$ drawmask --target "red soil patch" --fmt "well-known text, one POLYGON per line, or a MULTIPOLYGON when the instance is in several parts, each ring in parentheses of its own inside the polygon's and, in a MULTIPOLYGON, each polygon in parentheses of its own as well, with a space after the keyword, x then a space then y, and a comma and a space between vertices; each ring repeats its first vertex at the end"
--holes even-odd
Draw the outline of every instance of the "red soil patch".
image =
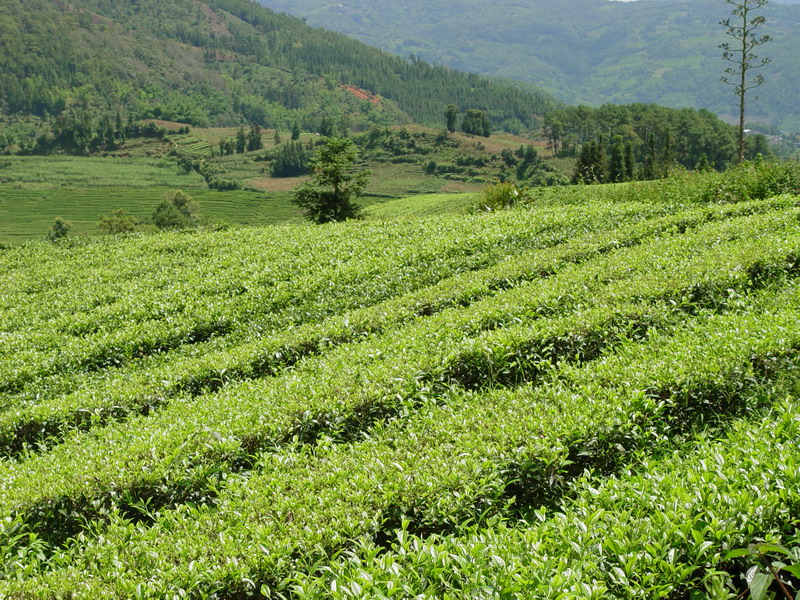
POLYGON ((375 105, 378 105, 380 101, 380 96, 376 95, 371 92, 349 85, 343 85, 342 87, 351 93, 358 98, 363 100, 368 101, 375 105))

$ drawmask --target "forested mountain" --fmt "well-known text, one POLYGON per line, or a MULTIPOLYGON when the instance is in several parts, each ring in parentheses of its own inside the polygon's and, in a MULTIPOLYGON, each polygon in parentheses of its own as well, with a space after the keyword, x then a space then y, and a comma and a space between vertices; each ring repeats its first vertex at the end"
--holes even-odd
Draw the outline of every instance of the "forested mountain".
MULTIPOLYGON (((370 0, 349 0, 343 4, 322 0, 258 0, 265 5, 307 18, 309 23, 340 31, 402 56, 414 55, 459 69, 514 78, 544 87, 571 104, 589 104, 642 102, 677 107, 706 108, 718 114, 735 113, 735 96, 719 80, 724 70, 718 46, 726 38, 719 21, 727 16, 731 7, 722 0, 682 0, 619 2, 604 0, 501 0, 489 3, 478 0, 387 0, 377 3, 370 0)), ((762 71, 767 80, 748 113, 753 121, 769 121, 788 129, 800 130, 800 107, 796 101, 800 91, 800 7, 772 2, 762 11, 768 23, 761 29, 775 39, 759 50, 759 55, 772 57, 772 63, 762 71)))
POLYGON ((55 117, 72 121, 153 117, 201 125, 232 125, 247 121, 265 126, 299 124, 312 130, 323 116, 347 124, 383 124, 413 122, 442 125, 444 108, 449 103, 488 110, 495 126, 517 128, 534 126, 541 115, 558 103, 547 95, 412 60, 398 58, 337 33, 313 29, 297 18, 276 14, 249 0, 2 0, 0 10, 0 116, 33 114, 46 119, 55 117))

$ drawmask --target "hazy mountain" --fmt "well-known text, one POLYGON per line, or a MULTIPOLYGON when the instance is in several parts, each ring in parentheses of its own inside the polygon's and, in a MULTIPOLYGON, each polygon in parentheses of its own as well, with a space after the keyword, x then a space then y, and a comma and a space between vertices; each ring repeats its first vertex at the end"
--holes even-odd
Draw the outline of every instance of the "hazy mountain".
MULTIPOLYGON (((337 30, 402 56, 413 55, 464 70, 505 76, 541 85, 569 103, 653 102, 670 106, 707 108, 721 114, 735 112, 735 96, 719 79, 724 69, 718 46, 726 39, 719 21, 727 16, 731 7, 721 0, 675 0, 615 2, 604 0, 499 0, 489 3, 478 0, 381 0, 348 0, 342 4, 322 0, 258 0, 268 6, 306 18, 310 24, 337 30)), ((769 83, 757 92, 761 99, 750 106, 752 119, 770 120, 800 130, 800 34, 800 6, 771 3, 763 11, 769 22, 761 29, 775 39, 758 53, 772 58, 773 62, 762 71, 769 83)))

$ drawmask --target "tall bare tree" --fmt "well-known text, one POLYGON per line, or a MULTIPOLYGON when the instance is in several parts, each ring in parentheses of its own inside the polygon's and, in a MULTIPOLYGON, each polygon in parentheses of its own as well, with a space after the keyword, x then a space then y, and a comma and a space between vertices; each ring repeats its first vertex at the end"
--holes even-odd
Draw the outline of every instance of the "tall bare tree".
POLYGON ((765 66, 770 62, 770 58, 760 58, 753 52, 756 48, 765 44, 773 39, 768 35, 756 35, 755 30, 767 21, 763 15, 754 16, 752 13, 766 5, 769 0, 725 0, 733 6, 731 16, 719 22, 726 28, 726 34, 735 41, 721 44, 720 47, 723 51, 723 59, 733 64, 724 70, 727 75, 720 78, 722 82, 733 86, 739 102, 738 153, 739 162, 744 161, 745 151, 744 137, 746 97, 747 92, 764 84, 765 80, 761 74, 748 79, 748 72, 765 66))

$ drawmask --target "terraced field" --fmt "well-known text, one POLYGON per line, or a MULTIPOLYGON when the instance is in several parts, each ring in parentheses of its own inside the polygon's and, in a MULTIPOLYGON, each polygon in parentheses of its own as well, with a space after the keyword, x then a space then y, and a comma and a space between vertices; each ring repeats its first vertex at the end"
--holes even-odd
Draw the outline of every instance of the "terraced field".
POLYGON ((736 550, 761 541, 787 548, 787 587, 798 555, 800 393, 800 176, 731 173, 636 186, 554 191, 519 209, 488 214, 257 229, 29 245, 0 252, 0 508, 0 598, 113 598, 733 598, 774 583, 770 575, 752 570, 759 558, 736 550))

